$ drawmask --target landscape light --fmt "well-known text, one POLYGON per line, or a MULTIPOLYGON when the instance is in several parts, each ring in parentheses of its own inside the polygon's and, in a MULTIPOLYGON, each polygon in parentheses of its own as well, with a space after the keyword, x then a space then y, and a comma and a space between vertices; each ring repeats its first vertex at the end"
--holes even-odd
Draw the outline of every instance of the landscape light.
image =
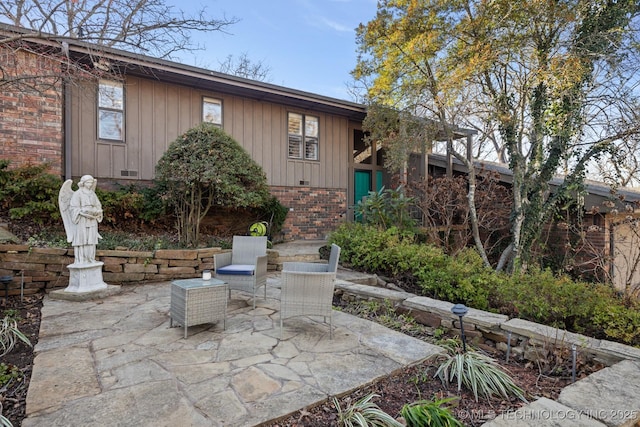
POLYGON ((466 352, 466 338, 464 333, 463 320, 462 318, 467 314, 468 308, 463 304, 458 303, 451 308, 451 312, 455 315, 459 317, 461 334, 461 337, 463 345, 463 351, 466 352))

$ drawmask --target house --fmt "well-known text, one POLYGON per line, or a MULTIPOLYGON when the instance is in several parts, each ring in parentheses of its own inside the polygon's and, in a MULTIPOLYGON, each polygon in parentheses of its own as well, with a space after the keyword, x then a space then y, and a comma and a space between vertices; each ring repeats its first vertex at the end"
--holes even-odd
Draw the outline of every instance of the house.
MULTIPOLYGON (((0 159, 9 159, 15 165, 48 162, 55 173, 66 179, 92 174, 103 185, 111 183, 131 184, 153 180, 156 163, 172 141, 188 129, 204 121, 218 125, 238 141, 266 173, 271 193, 291 210, 282 230, 285 239, 323 239, 344 217, 353 218, 353 205, 369 192, 391 184, 391 176, 384 167, 384 147, 365 144, 362 122, 367 112, 364 105, 110 48, 101 47, 76 40, 34 37, 0 45, 0 65, 2 69, 0 100, 0 159), (19 76, 39 76, 37 86, 19 76)), ((604 202, 612 202, 607 188, 593 184, 585 201, 585 206, 598 206, 599 212, 590 217, 594 247, 612 261, 606 269, 621 287, 640 282, 635 260, 640 258, 635 222, 629 219, 628 203, 607 207, 604 202)), ((429 155, 419 157, 414 166, 423 174, 436 175, 448 170, 462 171, 463 166, 449 156, 429 155)), ((25 35, 26 30, 0 23, 0 36, 25 35)), ((455 129, 455 137, 470 147, 473 141, 473 131, 455 129)), ((626 196, 631 203, 640 200, 640 194, 630 191, 626 196)), ((507 183, 510 171, 503 165, 497 167, 507 183)))
MULTIPOLYGON (((3 85, 0 102, 3 119, 0 125, 0 158, 10 159, 14 165, 49 162, 53 171, 66 179, 92 174, 103 185, 111 183, 130 184, 153 180, 157 162, 172 141, 188 129, 204 121, 215 123, 237 140, 266 173, 271 193, 291 210, 283 230, 285 239, 321 239, 334 229, 359 194, 380 186, 386 178, 382 165, 382 158, 363 143, 362 121, 366 113, 364 105, 115 49, 100 47, 79 41, 51 37, 20 40, 1 46, 0 54, 5 76, 42 75, 39 89, 23 84, 3 85), (73 72, 63 72, 73 63, 73 72), (363 159, 362 151, 369 152, 368 159, 363 159)), ((0 35, 26 34, 24 30, 0 23, 0 35)))

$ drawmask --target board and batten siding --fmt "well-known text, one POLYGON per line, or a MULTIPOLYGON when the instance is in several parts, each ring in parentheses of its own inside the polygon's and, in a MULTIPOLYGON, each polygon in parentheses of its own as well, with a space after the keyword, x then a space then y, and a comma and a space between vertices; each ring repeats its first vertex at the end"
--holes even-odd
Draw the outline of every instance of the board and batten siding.
POLYGON ((125 142, 101 140, 97 139, 97 84, 83 84, 72 87, 71 132, 72 176, 91 174, 98 178, 106 178, 114 180, 150 180, 154 178, 155 165, 170 144, 182 133, 201 122, 202 96, 222 99, 223 129, 233 136, 265 171, 269 184, 273 186, 306 186, 324 188, 347 188, 348 183, 349 135, 349 120, 345 117, 292 108, 282 105, 159 82, 149 79, 127 76, 125 86, 125 142), (319 161, 308 161, 288 159, 287 137, 287 115, 288 111, 319 116, 319 161))

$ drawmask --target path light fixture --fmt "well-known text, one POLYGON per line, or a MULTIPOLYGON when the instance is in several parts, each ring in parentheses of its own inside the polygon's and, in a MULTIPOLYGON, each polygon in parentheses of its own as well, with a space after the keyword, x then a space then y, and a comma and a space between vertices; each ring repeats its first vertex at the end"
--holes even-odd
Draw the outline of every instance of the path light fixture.
POLYGON ((451 308, 451 312, 455 315, 459 317, 461 334, 461 337, 463 345, 463 352, 467 353, 466 352, 466 338, 464 332, 463 321, 463 317, 468 313, 468 308, 463 304, 458 303, 451 308))

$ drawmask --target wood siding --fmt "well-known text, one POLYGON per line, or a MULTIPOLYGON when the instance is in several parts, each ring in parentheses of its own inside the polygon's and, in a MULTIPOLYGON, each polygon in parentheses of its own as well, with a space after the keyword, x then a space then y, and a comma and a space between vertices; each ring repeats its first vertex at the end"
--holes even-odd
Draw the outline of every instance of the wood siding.
POLYGON ((223 129, 235 138, 264 170, 271 186, 297 186, 347 189, 349 166, 349 120, 345 117, 289 108, 285 105, 271 103, 181 86, 162 83, 153 80, 127 76, 125 87, 125 142, 98 140, 97 135, 97 109, 96 100, 97 84, 83 84, 72 88, 71 131, 72 176, 91 174, 99 178, 122 181, 127 180, 151 180, 154 176, 155 165, 166 149, 180 134, 201 122, 202 96, 222 99, 223 129), (287 158, 287 115, 289 111, 318 116, 320 121, 319 161, 292 160, 287 158))

